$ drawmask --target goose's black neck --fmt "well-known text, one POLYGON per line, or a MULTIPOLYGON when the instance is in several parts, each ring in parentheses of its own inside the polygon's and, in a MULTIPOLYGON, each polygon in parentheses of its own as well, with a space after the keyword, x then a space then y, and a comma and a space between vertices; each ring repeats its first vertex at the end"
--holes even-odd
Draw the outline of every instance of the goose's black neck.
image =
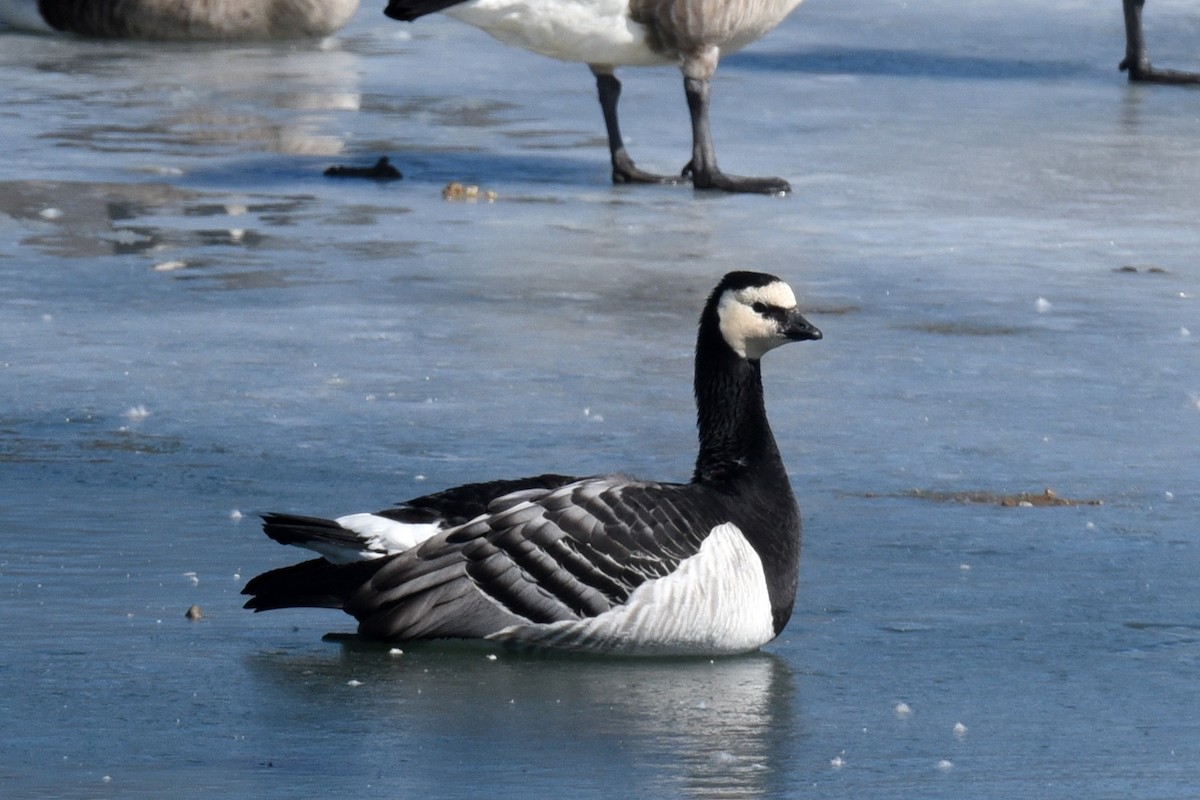
POLYGON ((692 484, 711 488, 729 501, 724 510, 758 554, 764 569, 776 635, 784 628, 791 615, 795 599, 801 541, 801 520, 787 473, 766 416, 759 361, 745 359, 734 352, 722 335, 715 302, 710 302, 702 316, 697 345, 694 384, 699 434, 699 449, 692 484))
POLYGON ((743 479, 763 480, 765 471, 775 477, 784 475, 782 461, 766 416, 759 361, 739 357, 726 343, 714 318, 702 320, 697 346, 694 384, 699 434, 699 451, 692 481, 716 487, 734 484, 743 479))

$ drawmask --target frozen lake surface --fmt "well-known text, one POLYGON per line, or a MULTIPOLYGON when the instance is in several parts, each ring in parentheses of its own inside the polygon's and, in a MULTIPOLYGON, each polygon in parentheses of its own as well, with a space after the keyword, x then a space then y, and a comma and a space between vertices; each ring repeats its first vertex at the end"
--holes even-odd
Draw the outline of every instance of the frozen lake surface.
MULTIPOLYGON (((722 166, 734 173, 784 175, 795 189, 787 198, 708 196, 682 187, 612 188, 593 83, 586 69, 510 50, 447 18, 392 24, 369 2, 342 33, 322 43, 216 46, 107 43, 0 33, 0 636, 0 794, 7 798, 322 797, 1194 798, 1200 754, 1200 223, 1200 92, 1128 85, 1115 67, 1125 50, 1119 2, 808 0, 777 32, 722 65, 715 83, 713 124, 722 166), (249 576, 294 559, 260 534, 254 514, 272 509, 332 515, 364 510, 467 481, 554 471, 686 479, 695 456, 690 381, 694 323, 706 291, 730 268, 762 269, 788 278, 826 338, 764 359, 768 409, 807 522, 797 612, 785 633, 758 655, 714 662, 533 658, 476 646, 360 647, 321 640, 353 622, 331 611, 243 612, 239 590, 249 576), (406 176, 391 184, 324 179, 328 164, 366 164, 386 153, 406 176), (443 201, 448 180, 496 191, 495 203, 443 201), (1023 506, 1000 502, 1049 488, 1077 505, 1023 506)), ((638 164, 662 171, 681 167, 690 149, 680 77, 670 69, 624 71, 623 126, 638 164)), ((1200 8, 1186 1, 1153 0, 1147 12, 1155 64, 1200 69, 1200 8)))

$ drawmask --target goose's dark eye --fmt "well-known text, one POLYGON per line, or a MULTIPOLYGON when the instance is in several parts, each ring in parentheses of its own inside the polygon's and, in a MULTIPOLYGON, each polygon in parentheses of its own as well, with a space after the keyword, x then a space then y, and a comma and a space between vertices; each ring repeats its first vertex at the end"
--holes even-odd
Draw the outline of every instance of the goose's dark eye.
POLYGON ((768 310, 768 306, 764 303, 760 302, 756 302, 752 304, 752 308, 755 312, 759 314, 765 314, 768 310))

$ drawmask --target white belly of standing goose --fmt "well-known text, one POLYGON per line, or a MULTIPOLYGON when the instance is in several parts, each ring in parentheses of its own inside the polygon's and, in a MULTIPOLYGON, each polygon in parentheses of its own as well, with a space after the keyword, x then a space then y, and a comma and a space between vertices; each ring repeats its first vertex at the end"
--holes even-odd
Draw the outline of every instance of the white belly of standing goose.
POLYGON ((502 43, 563 61, 615 65, 651 66, 678 64, 678 55, 653 50, 647 37, 647 29, 629 18, 627 0, 474 0, 444 10, 446 15, 484 30, 502 43))

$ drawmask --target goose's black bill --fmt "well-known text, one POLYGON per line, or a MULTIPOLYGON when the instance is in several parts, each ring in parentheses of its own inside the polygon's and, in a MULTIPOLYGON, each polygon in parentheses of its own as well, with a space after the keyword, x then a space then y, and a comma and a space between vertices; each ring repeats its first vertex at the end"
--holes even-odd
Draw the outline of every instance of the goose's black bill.
POLYGON ((784 332, 788 339, 794 341, 814 341, 823 339, 823 333, 796 310, 792 310, 789 315, 784 328, 784 332))

